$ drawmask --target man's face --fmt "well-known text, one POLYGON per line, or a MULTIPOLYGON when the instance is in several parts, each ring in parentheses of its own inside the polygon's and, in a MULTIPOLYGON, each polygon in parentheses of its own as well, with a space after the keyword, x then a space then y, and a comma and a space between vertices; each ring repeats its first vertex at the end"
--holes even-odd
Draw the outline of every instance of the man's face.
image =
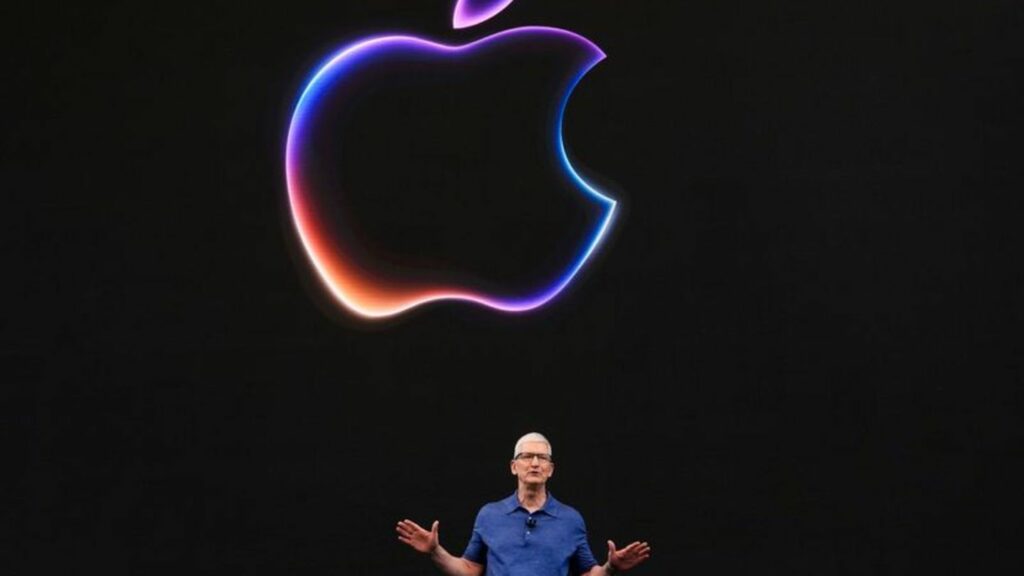
POLYGON ((544 485, 553 474, 554 464, 551 460, 549 446, 543 442, 524 442, 520 448, 520 453, 511 463, 512 474, 516 476, 520 483, 528 485, 544 485))

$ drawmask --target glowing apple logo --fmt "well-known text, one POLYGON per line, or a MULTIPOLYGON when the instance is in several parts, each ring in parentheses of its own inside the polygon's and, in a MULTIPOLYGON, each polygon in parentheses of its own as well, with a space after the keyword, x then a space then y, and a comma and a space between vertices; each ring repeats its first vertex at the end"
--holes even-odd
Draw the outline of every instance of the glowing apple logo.
MULTIPOLYGON (((423 304, 440 300, 456 300, 475 303, 503 312, 519 312, 539 308, 563 291, 591 258, 606 235, 616 213, 616 202, 585 181, 570 164, 562 138, 562 122, 568 99, 580 79, 606 55, 594 44, 575 33, 551 27, 529 26, 504 30, 458 47, 408 35, 384 35, 365 38, 334 53, 314 72, 295 106, 287 136, 285 163, 289 205, 300 243, 317 274, 334 299, 349 312, 368 319, 393 316, 423 304), (324 128, 330 115, 349 113, 356 102, 364 101, 380 74, 400 70, 409 75, 406 65, 451 67, 470 66, 523 46, 533 50, 557 50, 573 54, 557 82, 553 109, 543 133, 561 181, 596 213, 582 241, 555 272, 525 290, 484 289, 458 280, 395 273, 393 262, 368 254, 373 251, 353 241, 333 215, 345 210, 344 194, 354 193, 332 185, 326 186, 318 174, 337 169, 334 150, 325 155, 323 143, 337 137, 336 130, 324 128)), ((513 0, 456 0, 453 16, 453 28, 467 28, 491 18, 510 4, 513 0)), ((337 154, 358 154, 358 142, 347 142, 337 149, 337 154)), ((400 230, 396 234, 415 234, 400 230)), ((362 189, 359 194, 373 194, 362 189)))

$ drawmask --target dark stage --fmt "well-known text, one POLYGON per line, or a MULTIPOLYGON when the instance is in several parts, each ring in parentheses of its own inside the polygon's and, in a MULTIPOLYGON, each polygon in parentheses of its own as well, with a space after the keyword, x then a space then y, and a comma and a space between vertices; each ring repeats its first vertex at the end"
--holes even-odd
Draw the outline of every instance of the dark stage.
MULTIPOLYGON (((1021 453, 1022 297, 1019 211, 1024 13, 1016 1, 975 4, 518 0, 489 22, 457 32, 450 27, 450 0, 333 2, 28 5, 2 8, 4 254, 0 436, 6 463, 0 498, 0 572, 7 574, 337 574, 396 576, 438 573, 394 537, 396 520, 441 521, 441 542, 460 554, 480 504, 505 497, 516 487, 507 467, 515 438, 536 429, 552 439, 557 465, 551 493, 583 512, 594 552, 603 563, 606 541, 649 540, 654 555, 629 574, 996 574, 1022 559, 1014 466, 1021 453), (534 24, 567 28, 592 40, 608 55, 578 85, 566 110, 564 136, 572 161, 622 202, 608 241, 565 292, 533 313, 507 314, 463 303, 434 303, 385 322, 361 322, 332 303, 306 260, 290 217, 283 144, 297 97, 318 62, 364 35, 401 31, 459 45, 506 28, 534 24)), ((367 133, 415 128, 409 140, 444 154, 360 158, 363 187, 388 177, 386 201, 366 202, 364 224, 378 231, 413 229, 426 218, 450 234, 390 236, 382 252, 410 250, 425 268, 447 257, 483 286, 499 285, 586 226, 568 204, 544 200, 549 165, 492 164, 529 147, 498 139, 485 151, 466 142, 486 122, 523 102, 518 92, 500 89, 507 74, 531 75, 511 65, 470 94, 457 82, 436 101, 409 99, 408 104, 464 111, 453 124, 438 113, 382 109, 367 133), (471 159, 466 172, 493 194, 521 193, 512 210, 482 219, 488 200, 445 179, 417 177, 439 159, 471 159), (402 190, 419 186, 452 202, 444 207, 402 190)))

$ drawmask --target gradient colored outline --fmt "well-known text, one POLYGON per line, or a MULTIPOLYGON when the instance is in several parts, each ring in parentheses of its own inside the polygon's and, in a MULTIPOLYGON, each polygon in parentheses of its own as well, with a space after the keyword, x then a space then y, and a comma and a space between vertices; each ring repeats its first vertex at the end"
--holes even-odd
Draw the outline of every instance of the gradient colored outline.
POLYGON ((467 28, 488 20, 506 8, 514 0, 457 0, 453 13, 452 23, 455 29, 467 28))
POLYGON ((616 214, 617 201, 605 195, 584 180, 572 166, 566 153, 562 131, 564 114, 571 94, 584 75, 606 56, 600 48, 582 36, 562 29, 539 26, 529 26, 505 30, 461 46, 452 46, 406 35, 385 35, 368 38, 341 49, 320 66, 304 88, 293 113, 286 141, 285 166, 288 195, 294 223, 306 254, 327 289, 339 303, 354 314, 366 318, 386 318, 433 301, 450 300, 471 302, 504 312, 523 312, 542 306, 561 292, 579 272, 603 241, 616 214), (590 47, 593 56, 570 81, 559 103, 554 129, 554 137, 561 164, 570 178, 606 209, 606 214, 594 233, 565 273, 547 288, 525 298, 515 299, 475 293, 459 288, 440 286, 425 286, 414 289, 391 285, 368 277, 367 273, 330 246, 316 222, 316 216, 307 203, 302 180, 297 168, 297 148, 302 140, 307 113, 323 89, 331 86, 326 76, 344 72, 344 66, 377 47, 390 44, 407 44, 413 48, 451 52, 470 50, 481 44, 503 36, 523 32, 541 32, 567 36, 590 47))

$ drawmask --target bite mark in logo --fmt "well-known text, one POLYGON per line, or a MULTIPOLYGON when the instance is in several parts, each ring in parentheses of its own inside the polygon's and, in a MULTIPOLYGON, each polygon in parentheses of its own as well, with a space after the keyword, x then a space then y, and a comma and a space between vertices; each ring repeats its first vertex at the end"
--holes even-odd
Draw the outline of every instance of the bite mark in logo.
MULTIPOLYGON (((572 166, 566 153, 562 132, 562 120, 571 93, 583 76, 606 56, 597 46, 582 36, 562 29, 538 26, 526 26, 508 29, 462 45, 450 45, 408 35, 382 35, 365 38, 341 49, 320 66, 304 88, 292 115, 286 142, 285 165, 289 204, 293 221, 302 246, 317 275, 337 303, 354 315, 369 319, 390 317, 427 303, 442 300, 467 301, 505 312, 523 312, 543 306, 564 290, 592 257, 605 238, 616 215, 617 202, 583 179, 572 166), (377 62, 410 54, 433 57, 456 66, 460 56, 492 48, 499 43, 549 41, 553 39, 569 43, 583 55, 557 98, 557 113, 550 131, 560 168, 579 191, 601 207, 602 215, 570 263, 557 278, 524 297, 482 292, 457 285, 394 282, 375 274, 356 261, 348 249, 333 238, 312 193, 313 182, 307 160, 311 153, 312 139, 309 135, 316 123, 318 107, 325 96, 377 62)), ((487 20, 508 6, 513 0, 457 0, 453 14, 453 28, 465 28, 487 20)))

